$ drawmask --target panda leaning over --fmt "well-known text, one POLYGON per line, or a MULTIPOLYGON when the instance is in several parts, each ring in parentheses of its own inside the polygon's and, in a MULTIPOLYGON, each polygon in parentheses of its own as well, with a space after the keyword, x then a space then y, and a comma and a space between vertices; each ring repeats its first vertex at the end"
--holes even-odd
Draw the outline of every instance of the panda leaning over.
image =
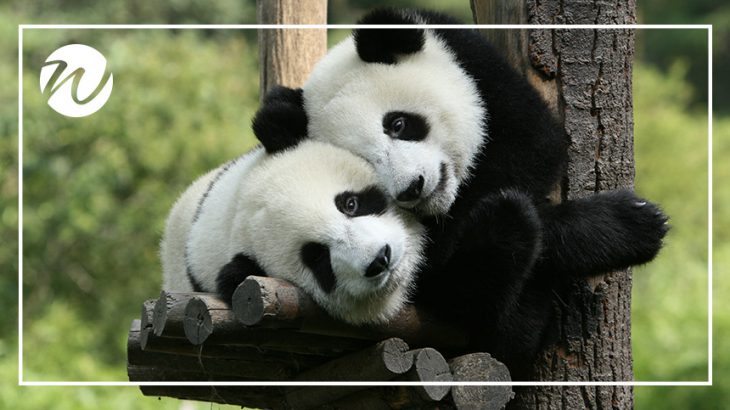
POLYGON ((270 156, 263 148, 259 148, 208 173, 193 183, 176 202, 168 218, 161 246, 165 290, 180 292, 199 291, 216 292, 229 302, 236 287, 249 275, 270 276, 288 280, 302 288, 333 316, 351 323, 377 323, 390 319, 408 299, 421 258, 423 243, 423 227, 411 216, 391 204, 377 186, 374 171, 365 161, 342 149, 323 143, 312 141, 270 156))

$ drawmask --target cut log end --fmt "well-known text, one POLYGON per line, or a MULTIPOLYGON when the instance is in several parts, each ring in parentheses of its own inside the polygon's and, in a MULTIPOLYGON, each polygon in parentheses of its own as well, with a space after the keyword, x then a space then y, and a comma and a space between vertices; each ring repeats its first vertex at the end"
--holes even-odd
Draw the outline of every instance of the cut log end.
POLYGON ((401 339, 395 338, 385 340, 381 344, 380 354, 385 368, 394 374, 402 374, 408 371, 412 367, 413 361, 412 355, 406 354, 409 348, 408 344, 401 339))
POLYGON ((232 307, 235 314, 239 321, 245 325, 250 326, 256 325, 260 323, 264 317, 267 311, 273 309, 268 299, 264 297, 261 283, 251 278, 247 278, 236 289, 233 296, 232 307))
MULTIPOLYGON (((510 374, 506 366, 486 353, 474 353, 454 358, 449 361, 454 381, 462 382, 477 381, 511 381, 510 374)), ((504 408, 514 395, 510 386, 467 386, 462 385, 451 388, 452 398, 456 407, 460 409, 473 409, 496 410, 504 408)))
POLYGON ((164 290, 160 292, 160 295, 155 304, 153 309, 152 326, 154 332, 156 336, 161 336, 164 330, 165 325, 167 320, 167 312, 169 308, 168 303, 168 299, 170 298, 170 294, 164 290))
MULTIPOLYGON (((413 363, 413 367, 408 374, 410 380, 419 381, 451 382, 453 379, 448 362, 445 359, 439 352, 431 348, 425 348, 414 351, 413 363)), ((450 385, 426 385, 424 386, 417 386, 415 389, 422 399, 429 401, 440 401, 450 392, 450 385)))
POLYGON ((197 297, 193 297, 188 303, 185 309, 185 314, 183 326, 185 335, 190 342, 195 345, 200 345, 212 334, 213 328, 212 319, 205 302, 201 299, 197 297))

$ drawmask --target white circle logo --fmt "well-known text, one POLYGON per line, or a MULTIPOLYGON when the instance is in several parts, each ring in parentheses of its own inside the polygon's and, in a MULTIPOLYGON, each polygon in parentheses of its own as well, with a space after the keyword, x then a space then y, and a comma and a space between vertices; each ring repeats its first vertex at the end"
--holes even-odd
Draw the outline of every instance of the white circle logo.
POLYGON ((113 77, 111 73, 106 71, 106 59, 100 52, 93 48, 82 44, 70 44, 57 49, 48 57, 40 72, 40 88, 42 92, 48 99, 49 106, 62 115, 73 117, 85 117, 99 110, 107 101, 111 94, 113 83, 113 77))

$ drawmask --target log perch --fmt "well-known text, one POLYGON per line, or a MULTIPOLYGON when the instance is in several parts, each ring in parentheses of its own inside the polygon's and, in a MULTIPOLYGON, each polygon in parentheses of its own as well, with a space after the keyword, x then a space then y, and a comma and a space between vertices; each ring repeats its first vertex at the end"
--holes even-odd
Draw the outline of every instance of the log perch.
MULTIPOLYGON (((411 305, 390 323, 376 326, 354 326, 336 321, 315 304, 309 296, 288 282, 270 278, 251 277, 236 290, 233 309, 212 294, 162 292, 158 298, 143 303, 140 319, 133 321, 128 337, 128 377, 133 381, 329 381, 407 381, 510 380, 506 368, 486 354, 472 354, 446 360, 442 352, 458 352, 466 340, 458 330, 438 322, 411 305), (383 335, 402 335, 418 343, 415 350, 404 338, 383 335), (453 334, 457 343, 448 340, 453 334)), ((404 409, 497 408, 511 398, 509 387, 464 388, 439 385, 417 386, 328 386, 317 385, 263 388, 235 387, 143 386, 143 394, 276 409, 379 409, 404 409)))
POLYGON ((162 337, 185 337, 183 325, 185 314, 185 309, 191 298, 200 295, 205 295, 202 293, 172 293, 165 291, 161 291, 159 297, 155 303, 153 313, 152 322, 152 326, 155 336, 162 337))
POLYGON ((238 330, 229 307, 222 301, 216 297, 211 295, 200 295, 191 297, 187 302, 184 312, 183 327, 185 335, 190 342, 195 345, 200 345, 216 332, 216 336, 223 335, 228 335, 234 333, 238 330))
POLYGON ((140 386, 142 393, 147 396, 166 397, 172 397, 185 400, 193 400, 225 404, 238 405, 257 408, 270 409, 287 409, 291 408, 285 403, 280 387, 248 387, 200 386, 140 386))
MULTIPOLYGON (((404 341, 396 338, 391 338, 376 344, 370 348, 333 360, 311 370, 299 374, 294 380, 301 381, 386 381, 405 373, 413 366, 413 355, 404 341)), ((338 399, 347 395, 368 388, 363 386, 320 386, 315 389, 308 387, 291 387, 286 390, 287 402, 295 404, 296 409, 306 409, 315 408, 338 399)))
POLYGON ((286 328, 314 334, 347 336, 376 341, 391 337, 399 337, 411 346, 420 347, 429 346, 446 350, 462 350, 468 346, 468 336, 464 330, 439 321, 427 313, 408 305, 389 322, 385 324, 362 326, 349 325, 332 318, 309 297, 303 290, 284 280, 274 278, 250 276, 241 283, 234 293, 232 305, 236 317, 245 325, 269 328, 286 328))
MULTIPOLYGON (((436 350, 432 348, 423 348, 413 352, 413 367, 400 379, 411 381, 426 381, 449 382, 453 381, 453 377, 451 373, 449 365, 445 358, 436 350)), ((409 392, 413 391, 419 395, 423 400, 437 402, 444 398, 450 392, 450 386, 446 385, 427 385, 423 386, 418 386, 408 389, 409 392)))
MULTIPOLYGON (((487 353, 474 353, 454 358, 448 361, 455 381, 511 381, 510 374, 506 366, 492 357, 487 353)), ((457 409, 500 410, 515 396, 510 386, 468 386, 460 385, 452 387, 451 392, 452 399, 457 409)))

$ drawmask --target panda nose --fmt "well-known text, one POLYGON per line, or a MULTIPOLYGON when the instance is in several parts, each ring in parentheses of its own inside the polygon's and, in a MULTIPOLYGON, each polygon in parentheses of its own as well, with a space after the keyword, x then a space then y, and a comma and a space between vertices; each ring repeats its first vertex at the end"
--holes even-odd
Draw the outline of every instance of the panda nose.
POLYGON ((377 276, 383 272, 388 269, 391 257, 391 249, 389 245, 385 245, 384 247, 380 249, 380 250, 375 258, 368 267, 365 274, 366 277, 373 277, 377 276))
POLYGON ((420 174, 417 180, 412 181, 408 188, 397 195, 396 199, 401 202, 409 202, 417 199, 420 197, 424 184, 424 177, 420 174))

